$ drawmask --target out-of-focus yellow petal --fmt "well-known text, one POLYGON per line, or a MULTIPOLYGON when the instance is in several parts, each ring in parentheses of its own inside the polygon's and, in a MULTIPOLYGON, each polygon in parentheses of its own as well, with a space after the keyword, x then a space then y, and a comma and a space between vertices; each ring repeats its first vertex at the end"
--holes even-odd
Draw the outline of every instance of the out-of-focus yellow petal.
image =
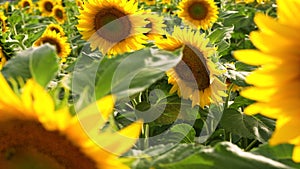
POLYGON ((297 163, 299 163, 300 161, 300 146, 295 146, 293 150, 293 152, 292 159, 297 163))
POLYGON ((130 125, 117 132, 107 133, 109 132, 102 133, 97 136, 93 137, 93 138, 98 145, 103 149, 118 156, 126 152, 127 151, 133 146, 140 134, 142 126, 142 121, 137 121, 130 125))
POLYGON ((277 90, 276 88, 266 88, 254 87, 250 87, 246 89, 241 92, 241 95, 251 99, 254 100, 264 102, 266 102, 270 100, 272 96, 277 90))
MULTIPOLYGON (((235 51, 233 54, 235 58, 242 62, 246 63, 250 65, 258 65, 256 66, 263 65, 268 63, 272 63, 276 62, 276 58, 271 57, 273 56, 267 55, 265 54, 256 50, 252 50, 248 49, 250 50, 243 50, 235 51)), ((278 59, 277 60, 278 62, 278 59)))

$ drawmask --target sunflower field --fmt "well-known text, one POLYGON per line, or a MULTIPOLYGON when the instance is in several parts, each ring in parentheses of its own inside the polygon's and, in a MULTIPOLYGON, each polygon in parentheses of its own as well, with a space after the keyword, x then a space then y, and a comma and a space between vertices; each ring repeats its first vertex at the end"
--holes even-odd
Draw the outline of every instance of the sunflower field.
POLYGON ((300 102, 300 0, 14 0, 6 1, 0 0, 0 169, 174 169, 300 169, 300 113, 297 106, 300 102))

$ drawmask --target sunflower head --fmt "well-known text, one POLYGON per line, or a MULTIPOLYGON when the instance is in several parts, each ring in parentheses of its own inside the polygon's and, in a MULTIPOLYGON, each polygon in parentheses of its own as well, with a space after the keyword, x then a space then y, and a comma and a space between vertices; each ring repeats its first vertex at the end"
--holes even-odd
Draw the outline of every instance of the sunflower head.
POLYGON ((147 5, 152 6, 150 5, 155 5, 156 4, 156 0, 139 0, 140 3, 145 3, 147 5))
POLYGON ((179 7, 180 11, 178 12, 178 16, 188 23, 191 26, 195 28, 201 28, 205 30, 211 27, 213 23, 217 21, 218 16, 218 8, 214 2, 213 0, 184 0, 180 2, 179 7))
POLYGON ((27 8, 26 11, 30 13, 31 12, 32 12, 34 5, 32 1, 33 0, 21 0, 18 4, 19 8, 24 9, 22 8, 27 8))
POLYGON ((162 36, 162 35, 166 32, 162 29, 167 26, 163 23, 164 21, 163 17, 158 15, 159 14, 153 13, 147 13, 146 20, 150 22, 146 25, 146 28, 149 28, 150 30, 146 35, 148 36, 149 40, 154 40, 162 36))
POLYGON ((46 31, 50 30, 51 31, 55 31, 55 32, 60 34, 62 36, 66 35, 65 34, 63 29, 60 25, 52 23, 48 25, 46 29, 46 31))
POLYGON ((54 6, 54 7, 52 11, 52 15, 56 20, 58 23, 63 24, 67 18, 65 11, 63 6, 59 5, 58 5, 54 6))
POLYGON ((300 1, 296 0, 277 0, 277 18, 273 18, 261 13, 257 13, 253 19, 259 30, 250 32, 250 40, 257 49, 245 49, 234 52, 234 57, 238 60, 247 64, 260 67, 246 77, 246 82, 252 85, 242 91, 241 95, 256 102, 248 106, 244 111, 247 115, 253 115, 259 113, 263 115, 276 120, 276 127, 269 141, 270 145, 282 144, 284 143, 295 144, 292 157, 295 162, 300 162, 300 155, 299 118, 299 112, 300 92, 299 88, 300 80, 300 72, 299 70, 300 62, 299 58, 300 54, 300 36, 299 32, 300 28, 299 15, 300 1))
POLYGON ((83 0, 75 0, 76 4, 78 7, 78 8, 82 9, 84 3, 83 0))
POLYGON ((203 34, 186 29, 182 30, 176 26, 172 35, 168 35, 167 39, 163 39, 155 42, 158 47, 162 49, 172 51, 177 49, 182 48, 183 56, 181 61, 173 68, 167 71, 166 74, 167 74, 169 83, 173 85, 169 93, 173 93, 177 91, 177 94, 185 99, 192 99, 192 105, 199 105, 202 107, 211 103, 223 102, 221 96, 225 96, 224 90, 226 90, 226 85, 219 80, 217 76, 221 74, 221 71, 217 69, 215 64, 210 60, 210 56, 215 53, 215 48, 211 47, 207 47, 208 41, 203 34))
POLYGON ((65 61, 66 57, 70 54, 71 51, 69 42, 68 44, 67 42, 67 38, 62 36, 54 30, 55 31, 46 30, 42 36, 35 42, 34 41, 34 46, 39 46, 43 44, 50 43, 48 44, 53 45, 56 49, 57 54, 61 59, 62 57, 62 61, 65 61))
POLYGON ((171 4, 172 2, 172 0, 162 0, 161 3, 164 4, 171 4))
POLYGON ((40 13, 41 11, 42 16, 50 16, 52 15, 52 11, 54 7, 57 3, 57 1, 47 0, 42 0, 38 2, 40 13))
POLYGON ((0 12, 0 30, 2 30, 2 32, 6 32, 7 28, 6 30, 6 19, 7 19, 3 12, 0 12))
POLYGON ((0 45, 0 71, 2 69, 6 62, 7 61, 5 56, 2 50, 2 48, 0 45))
POLYGON ((5 92, 1 92, 0 105, 0 131, 1 135, 0 140, 0 159, 1 167, 6 168, 22 168, 25 166, 46 166, 50 168, 73 168, 92 169, 113 168, 130 169, 116 159, 117 157, 128 150, 135 142, 140 133, 141 123, 137 122, 116 132, 99 132, 98 129, 103 127, 109 116, 113 111, 115 97, 111 96, 107 96, 86 107, 77 114, 77 117, 72 117, 67 107, 56 110, 54 103, 51 97, 45 89, 32 80, 29 80, 16 95, 0 73, 0 87, 5 92), (101 147, 88 137, 89 132, 98 133, 94 136, 102 141, 101 147), (94 129, 86 130, 81 124, 91 122, 95 124, 94 129), (106 150, 112 150, 115 154, 110 153, 106 150))
POLYGON ((102 53, 113 55, 138 50, 144 47, 143 43, 146 43, 147 37, 142 34, 148 32, 149 29, 144 27, 147 23, 145 20, 145 16, 141 15, 143 13, 137 11, 137 4, 132 0, 126 1, 128 0, 92 0, 85 3, 83 9, 85 10, 80 10, 79 23, 77 27, 83 36, 83 39, 88 40, 91 44, 92 49, 99 48, 102 53))

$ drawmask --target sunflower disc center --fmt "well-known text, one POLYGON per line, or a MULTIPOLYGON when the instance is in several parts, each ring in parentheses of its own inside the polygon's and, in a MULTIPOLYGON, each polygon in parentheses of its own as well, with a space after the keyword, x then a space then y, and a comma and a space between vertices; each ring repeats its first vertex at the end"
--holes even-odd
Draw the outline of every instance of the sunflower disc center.
POLYGON ((207 66, 205 59, 202 53, 197 49, 191 46, 186 45, 183 50, 183 57, 182 59, 175 68, 175 70, 179 77, 185 81, 189 83, 186 84, 194 89, 203 90, 209 87, 210 83, 210 79, 209 77, 210 73, 207 66))
POLYGON ((56 33, 60 33, 60 30, 58 28, 52 27, 50 29, 51 31, 55 31, 56 33))
POLYGON ((28 6, 30 6, 29 2, 25 1, 23 5, 24 8, 28 6))
POLYGON ((52 12, 53 6, 54 5, 50 2, 46 2, 44 5, 44 6, 46 10, 46 11, 51 12, 52 12))
POLYGON ((63 19, 63 12, 59 9, 58 8, 55 12, 55 16, 58 18, 63 19))
POLYGON ((114 8, 109 8, 111 9, 106 9, 102 10, 95 16, 94 23, 95 27, 94 28, 97 32, 97 33, 100 37, 105 39, 111 42, 119 42, 123 40, 129 36, 131 31, 132 26, 130 21, 128 17, 122 12, 114 8))
POLYGON ((59 43, 58 44, 57 40, 48 38, 49 39, 43 39, 45 40, 41 43, 43 44, 48 43, 54 46, 55 46, 57 53, 59 54, 62 50, 59 43))
POLYGON ((92 169, 96 169, 96 164, 90 159, 83 154, 81 152, 78 147, 75 146, 68 140, 57 131, 49 131, 45 130, 41 124, 37 122, 33 121, 15 120, 10 120, 12 121, 1 122, 0 127, 0 166, 6 169, 26 168, 45 169, 58 169, 73 168, 92 169))
POLYGON ((202 19, 206 18, 208 12, 207 5, 206 3, 202 2, 195 2, 191 4, 188 8, 188 12, 191 18, 198 20, 202 20, 202 19))

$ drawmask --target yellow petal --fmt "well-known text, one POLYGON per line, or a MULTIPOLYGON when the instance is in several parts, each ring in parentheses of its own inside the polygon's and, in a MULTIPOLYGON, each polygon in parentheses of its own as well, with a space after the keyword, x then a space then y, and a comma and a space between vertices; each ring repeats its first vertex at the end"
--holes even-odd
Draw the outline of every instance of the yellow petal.
POLYGON ((257 66, 269 63, 273 63, 277 61, 277 62, 279 61, 278 59, 273 57, 269 55, 267 55, 263 53, 256 50, 241 50, 237 51, 233 51, 235 52, 233 54, 236 59, 247 64, 252 65, 257 65, 257 66))
POLYGON ((241 95, 250 99, 258 101, 267 102, 268 102, 277 90, 276 88, 270 88, 254 87, 250 87, 246 89, 241 92, 241 95))
POLYGON ((300 161, 300 146, 298 145, 299 146, 295 146, 293 150, 293 152, 292 159, 295 161, 293 162, 299 163, 300 161))
POLYGON ((142 124, 141 120, 136 122, 128 126, 117 132, 109 133, 108 132, 102 133, 96 136, 93 136, 93 138, 98 145, 103 149, 118 156, 124 153, 130 149, 133 146, 140 134, 143 122, 142 124))

